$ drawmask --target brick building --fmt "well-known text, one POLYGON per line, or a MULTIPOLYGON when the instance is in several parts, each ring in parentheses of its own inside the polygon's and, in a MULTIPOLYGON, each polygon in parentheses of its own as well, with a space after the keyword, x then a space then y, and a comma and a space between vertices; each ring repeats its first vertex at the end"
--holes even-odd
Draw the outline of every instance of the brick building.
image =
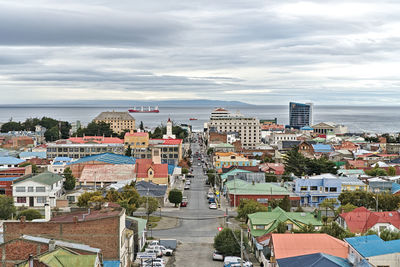
POLYGON ((29 166, 4 169, 0 169, 0 195, 3 195, 12 196, 12 187, 13 181, 22 176, 31 174, 32 172, 32 165, 27 165, 29 166))
POLYGON ((111 203, 99 210, 88 210, 69 213, 66 215, 57 216, 46 222, 7 221, 3 223, 4 241, 7 242, 18 238, 22 235, 33 235, 41 237, 65 240, 71 242, 81 243, 101 249, 104 261, 120 261, 121 267, 128 266, 133 259, 132 247, 133 239, 125 227, 125 209, 121 208, 117 205, 111 203))

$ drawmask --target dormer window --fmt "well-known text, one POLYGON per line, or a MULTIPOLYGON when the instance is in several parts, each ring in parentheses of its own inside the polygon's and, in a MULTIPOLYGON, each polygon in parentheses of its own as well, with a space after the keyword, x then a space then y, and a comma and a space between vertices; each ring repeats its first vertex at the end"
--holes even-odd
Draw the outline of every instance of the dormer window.
POLYGON ((153 172, 151 171, 148 173, 151 175, 153 175, 153 172))

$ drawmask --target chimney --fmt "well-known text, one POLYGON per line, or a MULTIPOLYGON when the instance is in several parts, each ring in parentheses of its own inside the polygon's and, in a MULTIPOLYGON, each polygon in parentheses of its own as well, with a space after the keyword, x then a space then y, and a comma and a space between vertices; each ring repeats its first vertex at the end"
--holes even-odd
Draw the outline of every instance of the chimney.
POLYGON ((29 254, 28 261, 29 266, 28 264, 29 267, 34 267, 33 260, 33 255, 31 254, 29 254))
POLYGON ((20 221, 22 224, 25 223, 26 217, 25 216, 21 216, 20 219, 20 221))
POLYGON ((73 217, 73 222, 76 223, 78 222, 78 217, 76 216, 73 217))
POLYGON ((50 204, 45 204, 45 219, 46 221, 50 221, 51 217, 51 209, 49 205, 50 204))
POLYGON ((271 212, 272 210, 272 208, 269 204, 268 206, 268 212, 271 212))
POLYGON ((55 242, 52 238, 49 242, 49 250, 50 252, 55 250, 56 244, 55 246, 55 242))

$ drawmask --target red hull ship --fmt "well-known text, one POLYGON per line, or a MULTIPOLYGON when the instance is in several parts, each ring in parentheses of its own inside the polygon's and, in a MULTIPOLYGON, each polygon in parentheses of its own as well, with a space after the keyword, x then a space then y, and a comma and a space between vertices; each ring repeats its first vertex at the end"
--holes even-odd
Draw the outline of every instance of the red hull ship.
POLYGON ((159 110, 157 106, 153 109, 153 108, 149 106, 148 108, 144 108, 143 105, 140 109, 136 109, 135 107, 132 109, 127 110, 131 113, 159 113, 159 110))

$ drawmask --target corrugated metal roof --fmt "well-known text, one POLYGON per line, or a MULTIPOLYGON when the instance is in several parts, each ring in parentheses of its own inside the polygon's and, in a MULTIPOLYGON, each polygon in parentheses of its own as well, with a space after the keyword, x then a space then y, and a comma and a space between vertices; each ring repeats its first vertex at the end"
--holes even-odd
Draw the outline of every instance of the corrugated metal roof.
POLYGON ((79 181, 94 182, 115 182, 134 179, 135 177, 135 165, 131 164, 119 164, 117 165, 87 165, 85 166, 79 179, 79 181))
POLYGON ((24 160, 13 157, 6 156, 4 157, 0 157, 0 165, 16 165, 21 163, 26 161, 24 160))
POLYGON ((45 159, 46 157, 46 152, 21 152, 19 155, 20 158, 22 158, 35 157, 45 159))
POLYGON ((349 267, 354 266, 346 259, 342 258, 323 253, 313 253, 315 254, 310 254, 298 256, 279 259, 277 260, 280 267, 294 267, 302 266, 325 267, 349 267))
POLYGON ((103 261, 103 267, 120 267, 120 261, 103 261))
POLYGON ((282 187, 269 183, 255 183, 254 185, 245 181, 239 179, 235 179, 230 181, 229 180, 226 184, 226 188, 227 187, 230 194, 241 195, 271 195, 269 194, 276 195, 290 195, 290 192, 286 189, 282 187))
POLYGON ((388 254, 396 253, 400 253, 400 240, 384 241, 376 235, 369 235, 367 236, 361 236, 349 238, 345 238, 345 241, 353 247, 361 256, 365 257, 369 257, 388 254))
MULTIPOLYGON (((58 240, 54 240, 55 244, 55 245, 59 246, 81 250, 96 253, 100 253, 101 251, 102 250, 98 248, 94 248, 84 244, 74 243, 58 240)), ((46 238, 27 235, 22 235, 22 239, 28 240, 41 243, 49 244, 49 243, 51 239, 46 238)))
POLYGON ((93 161, 98 161, 113 164, 135 164, 136 160, 135 158, 130 157, 122 155, 111 153, 101 153, 103 154, 99 154, 86 157, 80 159, 74 162, 70 163, 71 164, 78 164, 93 161))
POLYGON ((46 172, 35 175, 30 175, 22 177, 13 183, 15 184, 29 180, 35 182, 47 185, 52 185, 57 182, 63 180, 63 177, 57 174, 46 171, 46 172))

